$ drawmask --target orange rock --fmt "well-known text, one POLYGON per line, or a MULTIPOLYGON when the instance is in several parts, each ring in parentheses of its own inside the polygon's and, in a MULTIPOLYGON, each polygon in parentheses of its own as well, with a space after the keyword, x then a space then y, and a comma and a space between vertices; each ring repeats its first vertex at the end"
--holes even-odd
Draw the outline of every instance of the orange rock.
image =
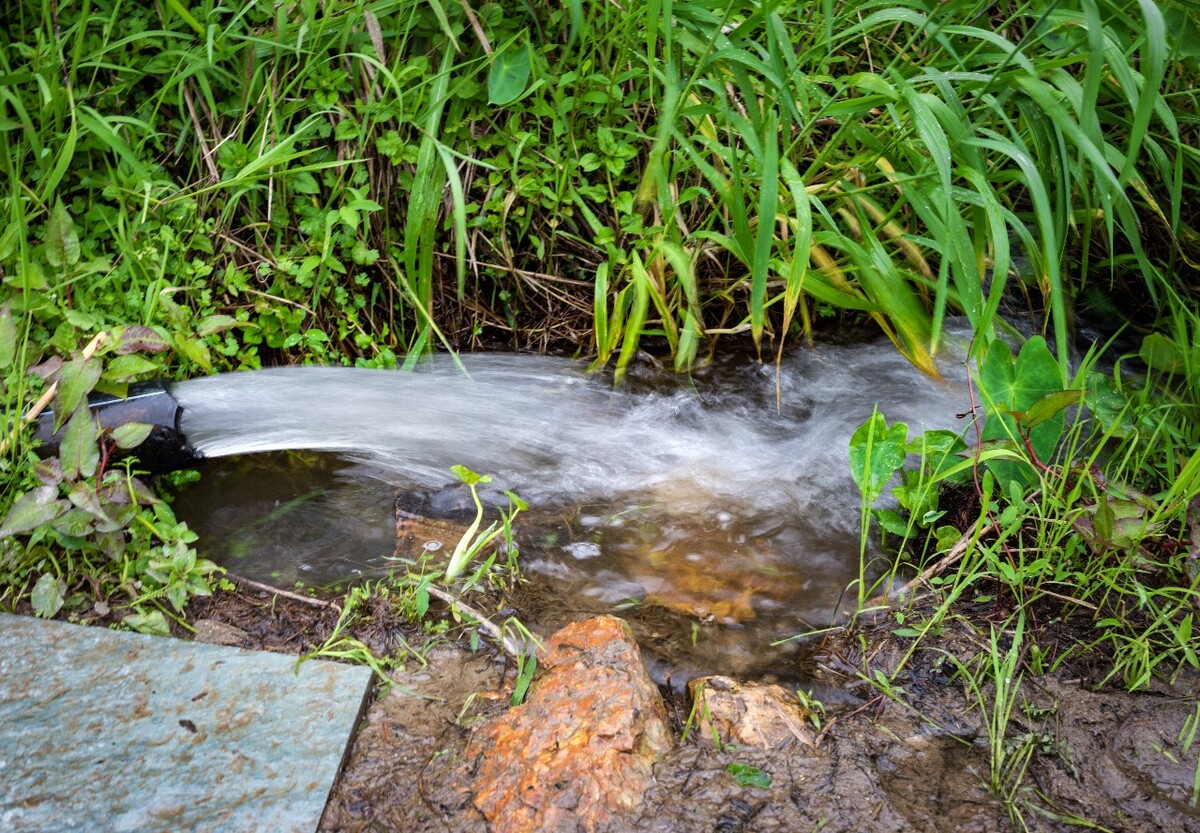
POLYGON ((603 616, 566 626, 546 642, 542 661, 549 671, 535 683, 525 703, 478 727, 471 740, 467 756, 479 756, 473 780, 474 803, 497 833, 545 831, 594 831, 602 823, 635 807, 651 782, 653 764, 671 748, 672 740, 660 693, 646 673, 639 649, 627 624, 615 617, 603 616))

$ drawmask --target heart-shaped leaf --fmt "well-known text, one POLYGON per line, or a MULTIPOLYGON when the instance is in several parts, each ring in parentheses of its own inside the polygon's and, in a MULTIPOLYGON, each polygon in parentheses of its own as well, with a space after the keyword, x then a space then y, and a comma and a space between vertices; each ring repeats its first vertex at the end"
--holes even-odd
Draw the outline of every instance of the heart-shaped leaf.
POLYGON ((532 53, 527 43, 494 55, 492 64, 489 70, 488 83, 489 103, 495 105, 506 105, 518 98, 525 90, 531 71, 532 53))
MULTIPOLYGON (((979 372, 979 383, 987 411, 987 419, 981 437, 986 440, 1010 438, 1020 447, 1024 445, 1022 428, 1039 460, 1045 461, 1050 459, 1062 433, 1064 420, 1061 409, 1033 426, 1020 426, 1010 412, 1022 412, 1028 421, 1030 408, 1041 398, 1063 391, 1063 382, 1060 368, 1040 335, 1025 342, 1016 358, 1004 342, 997 340, 992 343, 979 372)), ((1034 481, 1031 466, 994 460, 988 465, 999 480, 1006 483, 1012 480, 1026 486, 1034 481)))

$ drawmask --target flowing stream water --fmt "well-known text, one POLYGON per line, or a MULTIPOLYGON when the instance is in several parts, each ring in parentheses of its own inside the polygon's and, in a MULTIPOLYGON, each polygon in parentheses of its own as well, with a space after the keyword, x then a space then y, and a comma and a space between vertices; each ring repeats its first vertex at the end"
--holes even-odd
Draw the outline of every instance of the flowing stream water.
POLYGON ((622 608, 647 648, 653 670, 661 679, 673 669, 744 674, 777 673, 786 657, 769 643, 830 622, 844 589, 860 574, 860 498, 848 472, 849 435, 875 409, 911 428, 964 428, 955 416, 970 405, 960 360, 950 347, 941 362, 949 381, 935 381, 915 371, 885 340, 799 350, 778 367, 743 357, 726 358, 687 380, 645 369, 620 390, 569 360, 504 353, 463 356, 466 372, 440 357, 411 372, 304 367, 229 374, 185 382, 172 388, 183 409, 182 432, 209 459, 200 482, 181 491, 176 511, 201 534, 202 553, 243 576, 276 582, 332 583, 386 573, 396 552, 397 511, 411 533, 410 549, 454 544, 450 524, 442 541, 438 523, 470 514, 470 496, 448 469, 457 464, 494 476, 483 492, 485 503, 505 505, 502 489, 512 489, 533 507, 516 521, 522 566, 536 590, 517 602, 524 622, 546 629, 592 613, 622 608))

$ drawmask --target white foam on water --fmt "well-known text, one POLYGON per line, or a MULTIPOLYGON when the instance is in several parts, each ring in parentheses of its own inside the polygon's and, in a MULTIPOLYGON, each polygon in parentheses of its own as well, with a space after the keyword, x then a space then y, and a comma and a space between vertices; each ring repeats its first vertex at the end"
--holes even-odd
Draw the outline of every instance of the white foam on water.
POLYGON ((692 385, 667 375, 652 393, 613 390, 606 378, 586 375, 581 364, 564 359, 508 354, 465 355, 466 374, 442 357, 413 372, 317 367, 295 367, 219 375, 180 383, 172 389, 183 408, 182 433, 207 457, 285 449, 310 449, 337 452, 362 462, 374 476, 403 486, 436 488, 456 482, 449 468, 455 464, 495 476, 498 487, 511 488, 535 504, 570 504, 628 494, 645 494, 685 512, 721 504, 721 512, 770 514, 853 508, 845 524, 855 529, 858 497, 849 477, 847 447, 851 432, 877 407, 891 421, 907 421, 913 433, 928 427, 962 428, 953 416, 969 406, 960 359, 942 358, 949 381, 931 379, 910 366, 887 341, 800 350, 778 367, 747 362, 713 369, 692 385))

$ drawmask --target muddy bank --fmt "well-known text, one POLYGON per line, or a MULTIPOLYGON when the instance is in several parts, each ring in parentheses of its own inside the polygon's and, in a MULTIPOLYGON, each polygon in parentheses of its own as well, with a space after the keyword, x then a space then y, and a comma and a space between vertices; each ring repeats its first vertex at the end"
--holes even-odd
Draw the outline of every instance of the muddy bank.
MULTIPOLYGON (((1197 720, 1197 678, 1190 674, 1143 694, 1091 690, 1087 669, 1077 666, 1041 678, 1026 674, 1014 702, 999 759, 988 744, 988 720, 994 720, 995 692, 987 685, 974 695, 949 657, 969 667, 984 645, 965 622, 958 622, 913 654, 886 692, 862 679, 893 670, 911 646, 885 632, 833 636, 813 649, 812 697, 819 701, 803 727, 813 745, 792 734, 774 749, 715 744, 694 728, 684 737, 692 709, 687 697, 663 688, 674 747, 659 758, 638 805, 587 824, 553 826, 554 830, 647 831, 949 831, 1068 830, 1084 823, 1113 831, 1200 831, 1200 811, 1191 805, 1200 744, 1188 740, 1197 720)), ((491 831, 471 788, 489 751, 479 749, 480 729, 507 712, 515 675, 513 663, 487 647, 474 653, 446 640, 431 646, 422 635, 399 627, 385 618, 365 620, 358 636, 382 649, 399 638, 426 651, 425 665, 412 661, 390 675, 395 685, 370 705, 329 801, 321 830, 491 831)), ((246 645, 301 652, 327 637, 337 611, 252 590, 201 601, 197 618, 229 625, 246 634, 246 645)))

